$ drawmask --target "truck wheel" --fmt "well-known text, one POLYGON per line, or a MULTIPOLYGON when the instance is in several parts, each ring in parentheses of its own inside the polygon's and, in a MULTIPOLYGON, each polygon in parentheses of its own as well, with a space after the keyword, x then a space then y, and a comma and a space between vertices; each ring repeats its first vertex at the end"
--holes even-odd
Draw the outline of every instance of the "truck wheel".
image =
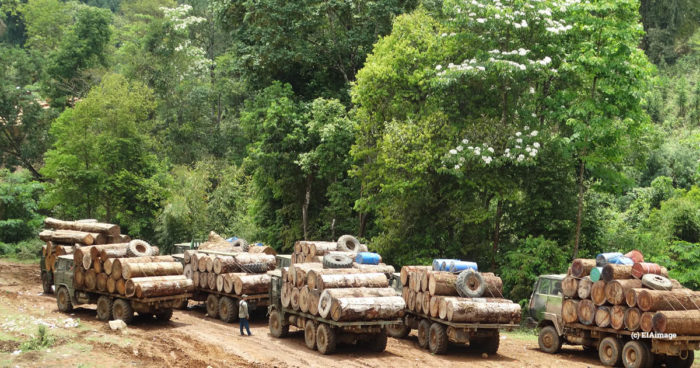
POLYGON ((98 320, 105 321, 109 321, 112 316, 112 306, 113 302, 111 298, 107 296, 100 296, 97 301, 96 310, 97 308, 97 316, 98 320))
POLYGON ((344 235, 339 237, 337 241, 338 250, 343 251, 349 252, 353 252, 357 253, 362 248, 360 243, 358 239, 351 235, 344 235))
POLYGON ((325 355, 330 354, 334 352, 336 348, 336 334, 334 330, 328 325, 321 323, 318 327, 316 333, 316 345, 319 352, 325 355))
POLYGON ((43 291, 44 294, 49 294, 53 292, 52 287, 52 285, 49 274, 47 271, 42 271, 41 276, 43 291))
POLYGON ((684 360, 681 356, 666 356, 667 367, 689 368, 693 365, 694 359, 694 351, 691 350, 686 352, 684 360))
POLYGON ((542 351, 552 354, 556 353, 561 349, 562 343, 561 338, 553 326, 546 326, 540 330, 538 341, 539 346, 542 351))
POLYGON ((183 310, 187 309, 188 303, 188 299, 183 299, 174 306, 174 309, 183 310))
POLYGON ((160 322, 166 322, 170 320, 172 318, 173 314, 173 309, 166 309, 168 310, 163 310, 156 313, 155 314, 156 320, 160 322))
POLYGON ((133 321, 134 315, 134 311, 131 305, 127 300, 121 299, 117 299, 113 302, 112 309, 112 313, 114 320, 118 319, 122 320, 125 324, 129 324, 133 321))
POLYGON ((316 346, 316 326, 315 326, 313 321, 311 320, 307 320, 305 324, 304 333, 305 342, 307 347, 312 350, 315 350, 316 346))
POLYGON ((271 311, 269 315, 269 328, 271 335, 278 338, 282 338, 287 336, 289 332, 289 325, 284 324, 281 313, 277 311, 271 311))
POLYGON ((59 287, 56 295, 57 305, 59 311, 64 312, 72 312, 73 308, 71 300, 68 289, 65 287, 59 287))
POLYGON ((431 325, 430 321, 426 319, 422 319, 419 324, 417 333, 418 337, 418 343, 421 348, 429 348, 429 335, 430 325, 431 325))
POLYGON ((219 317, 223 322, 230 323, 234 321, 238 316, 238 305, 234 301, 234 300, 229 297, 224 296, 220 298, 219 303, 219 312, 218 310, 219 317))
POLYGON ((462 297, 469 297, 474 298, 483 296, 485 291, 486 285, 481 274, 477 272, 472 269, 468 269, 461 272, 458 277, 455 284, 458 294, 462 297))
MULTIPOLYGON (((482 342, 483 346, 482 351, 490 355, 494 355, 497 354, 500 344, 500 336, 497 331, 494 335, 483 338, 482 342)), ((561 345, 558 346, 561 347, 561 345)))
POLYGON ((347 256, 338 254, 336 255, 325 255, 323 258, 323 267, 329 269, 335 269, 350 268, 352 267, 353 259, 347 256))
POLYGON ((616 338, 612 337, 605 337, 600 343, 598 350, 600 360, 604 365, 613 367, 619 365, 621 361, 622 357, 622 345, 620 341, 616 338))
POLYGON ((447 351, 448 345, 448 339, 445 327, 438 323, 433 323, 430 327, 429 334, 429 349, 431 353, 438 354, 443 354, 447 351))
POLYGON ((206 300, 206 310, 209 317, 213 318, 217 318, 218 314, 219 306, 219 301, 218 297, 214 294, 209 294, 206 300))
POLYGON ((640 341, 628 341, 624 346, 622 352, 622 361, 625 368, 648 368, 650 365, 650 352, 646 344, 645 344, 640 341))
POLYGON ((407 337, 409 334, 411 330, 409 327, 402 323, 401 324, 391 325, 387 325, 386 330, 387 334, 392 337, 401 339, 407 337))
POLYGON ((371 341, 370 346, 371 351, 379 353, 385 351, 388 340, 387 333, 384 331, 380 333, 375 335, 374 336, 371 341))

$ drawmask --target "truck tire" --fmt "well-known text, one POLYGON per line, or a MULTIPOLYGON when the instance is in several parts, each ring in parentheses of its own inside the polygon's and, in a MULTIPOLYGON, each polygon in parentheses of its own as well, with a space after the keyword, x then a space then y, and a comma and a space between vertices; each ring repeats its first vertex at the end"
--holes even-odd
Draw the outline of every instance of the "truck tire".
POLYGON ((276 310, 270 311, 269 317, 268 324, 271 335, 278 338, 283 338, 287 336, 289 332, 289 325, 285 324, 282 318, 282 314, 276 310))
POLYGON ((58 310, 65 313, 73 311, 73 307, 68 289, 63 286, 58 289, 56 296, 58 310))
POLYGON ((625 368, 649 368, 653 363, 651 360, 651 354, 646 344, 640 341, 634 340, 626 342, 622 350, 622 362, 625 368))
POLYGON ((482 297, 485 291, 486 285, 481 275, 477 272, 472 269, 468 269, 460 272, 455 284, 456 289, 458 293, 461 297, 468 297, 473 298, 478 297, 482 297), (468 283, 468 279, 475 279, 477 282, 476 286, 471 287, 468 283))
POLYGON ((265 263, 251 263, 249 264, 241 265, 242 269, 248 273, 266 273, 268 270, 268 265, 265 263))
POLYGON ((152 252, 151 245, 144 241, 139 239, 135 239, 128 242, 127 253, 128 257, 140 257, 151 256, 152 252))
POLYGON ((219 298, 214 294, 209 294, 207 298, 205 303, 206 305, 206 309, 207 313, 210 318, 217 318, 218 314, 219 306, 219 298))
POLYGON ((356 253, 362 250, 361 244, 358 239, 351 235, 342 235, 337 241, 337 246, 339 251, 355 252, 356 253))
POLYGON ((174 306, 174 309, 183 310, 187 309, 188 303, 188 299, 183 299, 174 306))
POLYGON ((344 255, 325 255, 323 258, 323 267, 327 269, 335 269, 350 268, 352 267, 353 259, 344 255))
POLYGON ((390 325, 386 326, 386 331, 388 335, 394 338, 401 339, 406 338, 410 333, 411 329, 407 326, 405 324, 401 323, 402 324, 390 325))
POLYGON ((304 337, 306 345, 309 349, 314 350, 316 349, 316 331, 317 327, 312 320, 307 320, 305 324, 304 331, 304 337))
POLYGON ((319 352, 325 355, 331 354, 335 351, 337 342, 336 337, 336 331, 326 324, 322 323, 318 327, 316 333, 316 345, 319 352))
POLYGON ((669 279, 663 276, 654 274, 645 274, 642 278, 642 284, 647 287, 654 290, 672 290, 673 285, 669 279))
POLYGON ((219 308, 218 313, 219 317, 223 322, 230 323, 234 322, 238 317, 238 304, 232 298, 224 296, 220 298, 218 308, 219 308))
POLYGON ((129 324, 133 321, 134 315, 134 311, 131 305, 127 300, 121 299, 117 299, 113 301, 112 310, 112 314, 114 319, 121 319, 124 323, 129 324))
POLYGON ((562 344, 562 340, 556 330, 553 326, 546 326, 540 330, 538 338, 538 343, 541 350, 547 353, 554 354, 558 352, 561 348, 562 344))
POLYGON ((41 274, 42 286, 44 295, 45 294, 50 294, 53 292, 52 287, 52 285, 49 274, 47 271, 42 271, 41 274))
POLYGON ((241 247, 241 251, 242 249, 244 253, 249 251, 249 246, 248 242, 245 239, 239 238, 235 240, 232 245, 234 247, 241 247))
POLYGON ((113 302, 111 297, 103 296, 98 297, 96 307, 98 320, 107 321, 111 320, 112 314, 112 310, 113 302))
POLYGON ((622 346, 621 341, 614 337, 605 337, 600 343, 598 350, 600 360, 604 365, 612 367, 619 366, 621 362, 622 356, 622 346))
POLYGON ((422 319, 419 323, 417 334, 418 338, 418 345, 424 349, 429 347, 429 335, 430 325, 431 325, 430 321, 426 319, 422 319))
POLYGON ((387 345, 388 339, 386 332, 387 331, 382 331, 382 332, 374 335, 371 341, 370 346, 370 350, 374 352, 380 353, 385 351, 387 345))
POLYGON ((498 351, 500 344, 500 336, 497 332, 495 335, 483 337, 478 340, 477 345, 480 352, 485 353, 491 355, 495 355, 498 351))
POLYGON ((439 323, 433 323, 430 327, 429 334, 429 349, 431 353, 436 354, 443 354, 447 351, 448 345, 448 339, 445 327, 439 323))
POLYGON ((686 351, 686 354, 683 354, 684 358, 680 356, 666 356, 666 367, 688 368, 692 367, 694 360, 694 351, 690 350, 691 351, 686 351))
POLYGON ((170 320, 172 318, 173 314, 173 309, 168 309, 166 310, 158 311, 155 315, 156 320, 160 322, 166 322, 170 320))

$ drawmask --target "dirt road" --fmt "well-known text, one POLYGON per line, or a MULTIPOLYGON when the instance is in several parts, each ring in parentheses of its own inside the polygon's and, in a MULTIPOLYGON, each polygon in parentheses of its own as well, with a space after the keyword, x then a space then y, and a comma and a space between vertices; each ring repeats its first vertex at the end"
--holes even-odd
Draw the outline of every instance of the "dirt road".
POLYGON ((512 333, 502 334, 499 352, 496 356, 485 357, 464 347, 452 347, 446 355, 436 356, 417 347, 415 333, 406 340, 390 339, 385 353, 371 353, 361 347, 340 347, 337 354, 325 356, 307 349, 300 331, 285 339, 276 339, 269 335, 264 313, 252 316, 251 328, 253 337, 240 337, 237 324, 228 324, 206 317, 202 309, 191 303, 188 311, 176 311, 171 322, 160 324, 154 320, 138 318, 124 333, 111 331, 106 323, 96 320, 94 306, 76 309, 72 314, 58 313, 53 295, 42 295, 38 266, 17 264, 0 261, 0 366, 41 367, 49 365, 65 367, 114 366, 163 367, 316 367, 322 368, 451 366, 457 363, 466 363, 475 367, 558 367, 577 368, 601 366, 596 357, 577 348, 567 348, 559 355, 544 354, 536 350, 537 342, 534 336, 512 333), (39 324, 48 325, 49 333, 57 339, 51 348, 19 352, 22 343, 35 335, 39 324))

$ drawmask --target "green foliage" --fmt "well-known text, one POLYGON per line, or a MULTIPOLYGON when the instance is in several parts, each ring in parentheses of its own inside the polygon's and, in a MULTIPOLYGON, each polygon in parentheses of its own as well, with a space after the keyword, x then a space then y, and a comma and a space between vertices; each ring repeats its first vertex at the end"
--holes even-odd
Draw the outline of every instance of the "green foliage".
POLYGON ((52 347, 55 341, 55 338, 49 334, 47 330, 45 325, 40 324, 38 327, 37 333, 34 337, 20 345, 20 350, 24 351, 39 350, 52 347))
POLYGON ((27 35, 27 46, 44 52, 55 50, 59 45, 64 34, 73 22, 73 13, 75 9, 74 4, 56 0, 30 0, 25 3, 20 5, 19 10, 23 17, 27 35))
POLYGON ((682 241, 673 241, 668 248, 668 250, 661 255, 654 258, 654 261, 665 266, 669 269, 669 275, 680 282, 685 286, 693 290, 700 290, 700 243, 693 243, 682 241))
POLYGON ((30 172, 23 170, 12 173, 5 169, 0 169, 0 242, 16 242, 24 239, 36 237, 36 233, 43 221, 43 217, 38 212, 38 202, 43 190, 42 184, 32 180, 30 172))

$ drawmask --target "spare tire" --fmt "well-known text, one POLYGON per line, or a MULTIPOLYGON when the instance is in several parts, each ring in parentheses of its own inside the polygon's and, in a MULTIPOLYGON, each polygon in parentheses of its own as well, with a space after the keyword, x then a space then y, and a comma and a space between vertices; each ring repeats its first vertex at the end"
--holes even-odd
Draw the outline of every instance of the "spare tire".
POLYGON ((245 239, 239 238, 234 241, 233 242, 232 246, 235 247, 241 247, 242 251, 244 252, 248 252, 249 248, 249 244, 248 243, 245 239))
POLYGON ((338 250, 343 251, 355 252, 356 253, 361 251, 362 247, 358 239, 351 235, 342 235, 337 241, 338 250))
POLYGON ((654 290, 671 290, 673 286, 672 282, 667 278, 663 276, 654 274, 645 274, 642 278, 642 284, 647 287, 654 290))
POLYGON ((360 248, 359 246, 358 252, 369 252, 367 245, 363 244, 360 244, 360 248))
POLYGON ((268 266, 266 263, 258 262, 260 263, 240 264, 241 268, 244 272, 251 273, 266 273, 268 270, 268 266))
POLYGON ((329 269, 350 268, 352 267, 353 259, 347 256, 337 254, 339 255, 325 255, 323 258, 323 267, 329 269))
POLYGON ((127 254, 130 257, 140 257, 151 256, 153 252, 151 245, 145 241, 138 239, 134 239, 128 243, 127 254))
POLYGON ((472 269, 468 269, 461 272, 457 278, 455 286, 459 295, 462 297, 467 297, 474 298, 483 296, 485 289, 486 285, 480 273, 477 272, 472 269))

